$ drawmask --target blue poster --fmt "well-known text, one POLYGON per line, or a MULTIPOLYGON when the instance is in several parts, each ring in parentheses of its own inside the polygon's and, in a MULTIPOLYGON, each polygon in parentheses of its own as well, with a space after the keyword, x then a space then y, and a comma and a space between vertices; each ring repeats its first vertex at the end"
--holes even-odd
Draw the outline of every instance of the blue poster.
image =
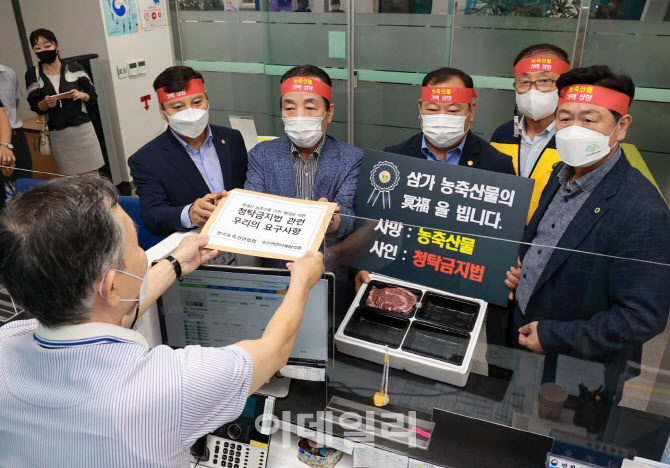
POLYGON ((137 32, 139 29, 138 17, 136 5, 136 0, 102 0, 103 7, 107 28, 108 36, 118 36, 137 32))

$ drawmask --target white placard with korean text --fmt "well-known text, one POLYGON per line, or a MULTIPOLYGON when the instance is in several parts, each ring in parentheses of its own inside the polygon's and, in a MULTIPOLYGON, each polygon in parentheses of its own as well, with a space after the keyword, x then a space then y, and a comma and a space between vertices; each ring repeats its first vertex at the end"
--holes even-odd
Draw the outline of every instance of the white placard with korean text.
POLYGON ((301 200, 264 194, 240 189, 229 191, 227 196, 221 201, 202 230, 211 237, 207 247, 225 251, 248 255, 285 260, 294 260, 301 257, 309 250, 318 251, 337 205, 333 203, 301 200))

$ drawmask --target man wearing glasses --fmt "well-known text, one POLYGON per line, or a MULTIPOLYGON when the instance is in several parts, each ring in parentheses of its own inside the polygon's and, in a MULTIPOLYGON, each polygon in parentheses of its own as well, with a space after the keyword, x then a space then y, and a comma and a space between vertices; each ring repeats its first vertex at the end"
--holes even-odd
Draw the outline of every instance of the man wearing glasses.
POLYGON ((536 44, 522 50, 515 59, 514 64, 516 103, 514 118, 497 128, 492 137, 491 144, 498 150, 511 156, 516 174, 525 177, 529 177, 536 180, 528 216, 528 222, 537 208, 540 196, 548 181, 555 164, 560 161, 556 150, 555 135, 555 115, 558 99, 556 82, 560 75, 569 71, 568 55, 563 49, 551 44, 536 44))

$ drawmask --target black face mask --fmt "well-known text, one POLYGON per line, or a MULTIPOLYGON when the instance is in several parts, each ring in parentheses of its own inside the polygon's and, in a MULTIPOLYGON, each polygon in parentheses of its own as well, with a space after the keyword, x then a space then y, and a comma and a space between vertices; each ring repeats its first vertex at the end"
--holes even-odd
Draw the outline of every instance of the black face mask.
POLYGON ((43 63, 50 64, 54 62, 58 56, 58 51, 54 49, 52 50, 45 50, 38 52, 36 52, 36 55, 41 62, 43 63))

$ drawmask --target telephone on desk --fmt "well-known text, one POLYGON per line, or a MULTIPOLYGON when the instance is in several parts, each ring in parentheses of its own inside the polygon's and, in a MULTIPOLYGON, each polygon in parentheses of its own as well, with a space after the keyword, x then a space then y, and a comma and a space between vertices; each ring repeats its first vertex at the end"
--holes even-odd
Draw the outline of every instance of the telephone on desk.
POLYGON ((274 411, 275 397, 255 394, 248 398, 246 405, 239 418, 222 426, 211 433, 204 436, 197 440, 191 449, 191 466, 214 468, 222 467, 231 468, 265 468, 269 451, 270 433, 274 411), (263 418, 259 420, 260 432, 256 427, 256 422, 259 417, 263 418))

